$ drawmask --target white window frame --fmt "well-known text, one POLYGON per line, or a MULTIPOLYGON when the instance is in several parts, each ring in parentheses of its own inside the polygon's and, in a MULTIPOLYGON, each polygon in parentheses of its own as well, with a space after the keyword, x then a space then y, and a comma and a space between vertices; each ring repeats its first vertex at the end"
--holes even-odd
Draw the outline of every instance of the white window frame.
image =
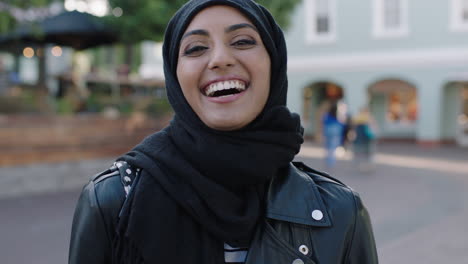
POLYGON ((400 0, 402 5, 401 16, 401 23, 399 28, 389 29, 385 28, 385 21, 384 12, 385 14, 384 5, 384 0, 373 0, 373 26, 372 30, 373 32, 373 36, 377 38, 396 38, 405 37, 409 35, 409 0, 400 0))
POLYGON ((317 26, 316 24, 317 20, 316 12, 317 8, 317 0, 305 0, 305 27, 306 33, 305 35, 307 44, 315 44, 328 43, 335 42, 337 38, 336 30, 337 18, 337 0, 328 0, 329 8, 330 12, 329 15, 329 30, 326 34, 317 32, 316 30, 317 26))
POLYGON ((450 12, 449 16, 450 20, 450 30, 456 32, 468 32, 468 20, 464 21, 462 15, 462 1, 464 0, 451 0, 450 3, 450 7, 449 12, 450 12))

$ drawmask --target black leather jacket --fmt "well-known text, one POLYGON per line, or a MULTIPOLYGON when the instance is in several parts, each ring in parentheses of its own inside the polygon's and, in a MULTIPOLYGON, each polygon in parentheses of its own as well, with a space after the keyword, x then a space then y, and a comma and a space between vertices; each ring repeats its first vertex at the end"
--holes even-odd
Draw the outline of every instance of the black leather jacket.
MULTIPOLYGON (((355 264, 374 264, 378 262, 375 244, 369 216, 357 193, 335 179, 307 167, 301 163, 293 163, 289 168, 288 176, 274 179, 269 188, 267 206, 267 217, 264 224, 257 230, 250 247, 246 262, 248 264, 336 264, 340 263, 355 264)), ((78 202, 73 221, 69 258, 69 264, 99 264, 110 263, 113 236, 120 209, 125 199, 125 195, 118 171, 98 175, 85 186, 78 202)))

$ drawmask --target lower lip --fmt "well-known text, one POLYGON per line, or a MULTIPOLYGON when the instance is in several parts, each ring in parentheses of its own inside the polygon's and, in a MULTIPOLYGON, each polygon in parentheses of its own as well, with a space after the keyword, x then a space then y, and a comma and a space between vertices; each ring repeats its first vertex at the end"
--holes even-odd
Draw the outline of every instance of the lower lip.
POLYGON ((247 89, 237 94, 230 95, 217 97, 206 97, 208 101, 215 103, 225 104, 226 103, 230 103, 235 101, 243 95, 247 90, 247 89))

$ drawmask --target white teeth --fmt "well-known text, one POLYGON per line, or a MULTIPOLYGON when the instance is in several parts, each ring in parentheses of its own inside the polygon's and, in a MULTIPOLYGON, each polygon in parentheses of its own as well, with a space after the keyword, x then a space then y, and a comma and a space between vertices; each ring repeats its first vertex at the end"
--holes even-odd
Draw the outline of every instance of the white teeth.
POLYGON ((224 81, 211 84, 206 90, 205 93, 207 96, 211 96, 217 91, 231 89, 235 88, 236 89, 240 91, 241 91, 245 90, 245 83, 241 81, 236 80, 232 80, 230 81, 224 81))

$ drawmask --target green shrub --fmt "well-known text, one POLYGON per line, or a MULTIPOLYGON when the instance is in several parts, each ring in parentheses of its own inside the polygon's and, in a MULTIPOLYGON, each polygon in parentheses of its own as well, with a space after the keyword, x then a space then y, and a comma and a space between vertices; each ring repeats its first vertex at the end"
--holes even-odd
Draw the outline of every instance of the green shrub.
POLYGON ((0 96, 0 113, 10 114, 19 113, 29 113, 40 112, 40 109, 38 101, 41 99, 37 97, 31 91, 26 91, 16 96, 0 96))
POLYGON ((74 103, 70 98, 64 97, 55 100, 56 112, 61 115, 69 115, 74 113, 75 111, 74 103))
POLYGON ((152 100, 151 101, 144 109, 145 112, 149 115, 155 117, 160 117, 172 112, 173 111, 171 106, 167 98, 160 98, 152 100))

